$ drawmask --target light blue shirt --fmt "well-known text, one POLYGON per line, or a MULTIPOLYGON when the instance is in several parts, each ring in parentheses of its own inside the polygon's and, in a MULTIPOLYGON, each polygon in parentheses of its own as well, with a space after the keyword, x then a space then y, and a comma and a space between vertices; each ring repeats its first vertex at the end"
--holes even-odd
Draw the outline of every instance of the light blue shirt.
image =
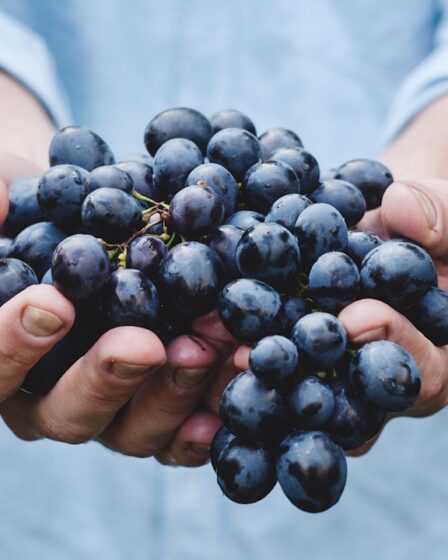
MULTIPOLYGON (((429 102, 448 91, 448 1, 436 0, 302 0, 202 2, 198 0, 132 0, 0 0, 0 66, 30 87, 59 124, 73 122, 91 127, 107 140, 117 155, 143 149, 142 134, 148 120, 165 107, 191 105, 209 115, 221 108, 236 107, 252 116, 260 132, 276 124, 294 129, 325 168, 352 158, 375 155, 384 143, 390 140, 429 102)), ((93 443, 75 447, 44 441, 24 444, 2 427, 0 434, 0 560, 271 560, 275 559, 446 560, 448 547, 448 479, 447 412, 422 420, 399 419, 390 424, 369 456, 349 461, 348 485, 340 503, 327 513, 311 516, 293 508, 277 487, 267 499, 250 506, 239 506, 223 498, 210 466, 191 470, 162 467, 154 461, 117 456, 93 443)))

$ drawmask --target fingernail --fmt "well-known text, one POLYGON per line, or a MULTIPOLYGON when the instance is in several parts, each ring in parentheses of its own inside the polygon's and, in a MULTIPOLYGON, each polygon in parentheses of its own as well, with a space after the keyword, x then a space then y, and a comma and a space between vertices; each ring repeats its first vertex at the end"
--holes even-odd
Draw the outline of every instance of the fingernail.
POLYGON ((62 320, 51 312, 40 309, 33 306, 29 306, 25 308, 22 318, 22 324, 26 331, 35 336, 40 337, 44 337, 49 336, 57 332, 64 324, 62 320))
POLYGON ((113 362, 111 369, 113 374, 120 378, 127 379, 138 377, 142 375, 146 372, 149 372, 151 368, 147 365, 139 365, 117 362, 113 362))
POLYGON ((363 332, 359 334, 354 337, 350 337, 351 342, 358 344, 362 344, 374 340, 382 340, 387 339, 387 332, 385 327, 378 327, 378 328, 363 332))
POLYGON ((177 386, 182 389, 187 389, 192 388, 200 384, 204 380, 207 375, 209 370, 204 368, 198 369, 178 368, 180 369, 175 370, 173 376, 174 381, 177 386))
POLYGON ((406 185, 410 192, 414 195, 422 210, 425 216, 427 223, 429 229, 433 229, 436 226, 438 219, 437 209, 432 200, 425 193, 414 187, 410 185, 406 185))
POLYGON ((208 457, 210 452, 210 445, 191 442, 189 444, 189 449, 196 455, 197 455, 202 458, 208 457))

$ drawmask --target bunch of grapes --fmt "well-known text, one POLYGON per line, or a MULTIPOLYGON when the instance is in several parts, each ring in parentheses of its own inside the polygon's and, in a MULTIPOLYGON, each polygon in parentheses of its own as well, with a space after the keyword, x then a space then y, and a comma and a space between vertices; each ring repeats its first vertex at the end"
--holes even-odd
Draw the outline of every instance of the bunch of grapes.
POLYGON ((410 353, 390 341, 375 341, 358 348, 348 345, 346 330, 336 316, 345 307, 362 296, 382 300, 407 316, 436 345, 448 344, 448 294, 437 288, 437 276, 431 259, 422 248, 406 239, 383 241, 371 232, 351 230, 369 209, 378 207, 393 175, 377 161, 358 159, 322 173, 314 156, 303 148, 300 138, 290 130, 273 127, 258 137, 252 120, 235 110, 220 111, 209 119, 194 109, 176 108, 159 113, 147 126, 143 137, 148 154, 134 154, 117 164, 108 145, 91 130, 73 125, 57 132, 50 146, 50 168, 40 177, 24 177, 9 187, 10 208, 6 223, 7 236, 0 239, 0 305, 31 284, 50 283, 76 305, 76 322, 68 334, 29 373, 21 389, 38 395, 48 392, 63 374, 105 331, 118 326, 138 326, 153 330, 166 343, 178 335, 190 332, 192 320, 217 308, 222 323, 237 340, 253 345, 249 360, 250 369, 237 375, 223 392, 219 413, 223 424, 212 444, 211 457, 223 494, 238 503, 250 503, 264 498, 278 481, 290 502, 309 513, 326 510, 338 501, 345 486, 347 471, 344 450, 353 450, 372 438, 382 427, 386 413, 400 411, 414 404, 420 389, 420 374, 410 353))

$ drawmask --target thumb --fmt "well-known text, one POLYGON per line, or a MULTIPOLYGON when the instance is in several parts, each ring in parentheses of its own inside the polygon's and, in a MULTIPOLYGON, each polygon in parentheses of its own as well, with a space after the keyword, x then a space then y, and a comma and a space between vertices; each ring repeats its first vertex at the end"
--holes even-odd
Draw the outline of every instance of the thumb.
POLYGON ((387 189, 383 198, 381 210, 382 222, 388 236, 393 237, 406 237, 418 243, 430 253, 432 257, 443 260, 448 257, 448 200, 446 196, 448 188, 448 182, 435 180, 419 181, 406 180, 394 183, 387 189))

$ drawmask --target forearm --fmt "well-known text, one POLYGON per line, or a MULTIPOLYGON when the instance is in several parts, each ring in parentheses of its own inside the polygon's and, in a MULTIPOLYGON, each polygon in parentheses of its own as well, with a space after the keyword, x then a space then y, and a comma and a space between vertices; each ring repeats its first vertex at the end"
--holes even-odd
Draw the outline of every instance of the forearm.
POLYGON ((48 147, 55 130, 53 123, 37 98, 27 89, 5 73, 0 72, 0 152, 22 157, 42 167, 48 167, 48 147))
POLYGON ((380 159, 391 169, 396 179, 404 179, 409 177, 427 179, 432 177, 440 179, 448 179, 448 95, 436 100, 422 111, 403 131, 389 147, 385 150, 380 159))

